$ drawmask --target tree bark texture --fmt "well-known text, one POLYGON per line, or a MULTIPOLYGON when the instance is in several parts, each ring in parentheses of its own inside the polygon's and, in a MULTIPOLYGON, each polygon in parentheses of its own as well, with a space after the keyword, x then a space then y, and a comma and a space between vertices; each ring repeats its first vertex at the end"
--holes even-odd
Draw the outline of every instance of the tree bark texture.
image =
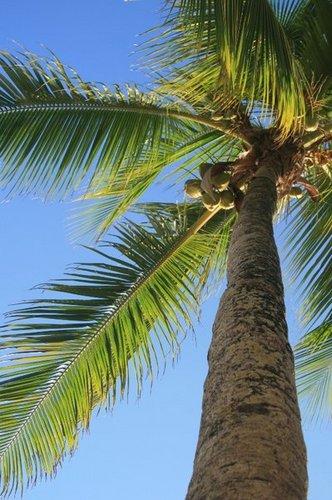
POLYGON ((288 340, 283 287, 279 259, 274 239, 272 220, 276 202, 276 179, 263 166, 254 178, 246 195, 233 233, 229 251, 227 274, 227 288, 221 300, 213 328, 213 336, 208 356, 209 370, 205 383, 201 424, 192 477, 187 495, 187 500, 302 500, 306 498, 307 484, 306 456, 295 384, 293 355, 288 340))

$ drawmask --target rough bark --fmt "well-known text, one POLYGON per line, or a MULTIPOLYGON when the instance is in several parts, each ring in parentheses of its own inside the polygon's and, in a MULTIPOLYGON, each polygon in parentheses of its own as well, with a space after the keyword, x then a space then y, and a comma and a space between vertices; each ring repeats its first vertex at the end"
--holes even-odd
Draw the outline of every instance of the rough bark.
POLYGON ((262 168, 252 182, 248 193, 245 197, 233 234, 229 251, 227 276, 228 284, 220 303, 213 329, 213 337, 208 356, 209 370, 204 389, 202 417, 193 473, 186 500, 296 500, 305 500, 307 487, 306 452, 303 438, 295 385, 293 356, 288 340, 283 288, 279 259, 274 239, 272 221, 276 200, 275 177, 262 168))

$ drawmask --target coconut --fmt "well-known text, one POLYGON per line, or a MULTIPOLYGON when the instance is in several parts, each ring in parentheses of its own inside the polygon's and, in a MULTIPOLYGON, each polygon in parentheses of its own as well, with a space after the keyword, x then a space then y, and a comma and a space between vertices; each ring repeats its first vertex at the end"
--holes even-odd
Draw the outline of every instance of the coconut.
POLYGON ((309 132, 316 131, 318 127, 319 123, 319 122, 318 118, 314 115, 312 114, 308 114, 305 118, 305 130, 309 132))
POLYGON ((199 166, 199 170, 201 178, 203 178, 205 174, 212 166, 212 164, 207 163, 203 163, 199 166))
POLYGON ((219 205, 219 201, 218 200, 214 200, 209 194, 205 193, 204 193, 202 197, 202 200, 205 207, 206 208, 210 211, 212 211, 219 205))
POLYGON ((197 179, 191 179, 186 181, 184 189, 186 194, 191 197, 193 198, 197 198, 201 197, 203 193, 201 187, 201 181, 197 179))
POLYGON ((211 180, 213 185, 216 189, 221 189, 226 188, 229 182, 230 178, 230 173, 226 172, 220 172, 216 174, 211 176, 211 180))
POLYGON ((241 190, 244 190, 245 191, 247 187, 247 181, 244 179, 239 180, 236 184, 236 187, 241 190))
POLYGON ((225 190, 221 192, 219 196, 219 202, 222 208, 226 210, 230 209, 234 207, 234 197, 231 191, 229 190, 225 190))
POLYGON ((301 188, 297 186, 293 186, 290 190, 289 195, 292 197, 297 198, 301 198, 303 195, 304 194, 301 188))

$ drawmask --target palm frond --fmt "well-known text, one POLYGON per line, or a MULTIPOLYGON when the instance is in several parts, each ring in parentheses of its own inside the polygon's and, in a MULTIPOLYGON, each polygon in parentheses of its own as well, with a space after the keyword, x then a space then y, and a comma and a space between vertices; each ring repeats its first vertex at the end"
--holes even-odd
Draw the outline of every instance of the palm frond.
POLYGON ((166 22, 165 49, 164 55, 162 48, 157 52, 157 58, 167 61, 170 53, 179 62, 202 60, 206 57, 218 57, 211 68, 218 77, 214 84, 216 93, 220 82, 229 86, 231 95, 240 96, 241 100, 257 106, 261 103, 262 108, 275 111, 279 122, 285 133, 289 133, 292 127, 298 127, 305 110, 304 90, 306 83, 299 61, 294 57, 291 45, 274 9, 268 0, 226 0, 222 2, 215 0, 171 0, 166 2, 171 8, 171 17, 166 22), (182 44, 183 38, 187 43, 182 44))
POLYGON ((146 376, 152 378, 159 359, 165 357, 169 351, 176 353, 185 330, 192 325, 193 317, 198 311, 200 297, 210 269, 215 266, 217 254, 221 268, 226 256, 220 251, 228 245, 232 216, 207 212, 197 219, 197 207, 188 211, 163 207, 162 217, 156 209, 149 211, 148 222, 142 223, 126 222, 118 226, 117 238, 105 246, 113 249, 112 256, 101 248, 94 251, 95 261, 88 264, 78 264, 68 273, 65 279, 41 286, 51 297, 34 300, 11 312, 2 339, 5 363, 0 372, 1 408, 0 439, 0 473, 4 495, 14 492, 42 476, 53 474, 66 454, 75 449, 80 431, 88 427, 93 409, 102 405, 111 406, 116 399, 128 391, 130 378, 135 378, 139 394, 146 376), (207 224, 214 215, 215 220, 207 224))
POLYGON ((329 320, 306 334, 295 348, 295 355, 297 379, 297 384, 300 395, 303 399, 307 416, 312 419, 318 419, 326 416, 331 418, 332 414, 332 322, 329 320))
POLYGON ((294 53, 299 60, 306 73, 309 80, 313 78, 321 83, 325 81, 331 89, 332 65, 331 59, 332 43, 332 29, 330 20, 332 15, 332 0, 299 0, 296 2, 283 2, 276 0, 279 3, 285 4, 281 8, 285 14, 281 16, 282 23, 288 38, 292 44, 294 53))
MULTIPOLYGON (((70 224, 73 234, 80 237, 89 233, 98 239, 107 231, 115 219, 127 209, 131 210, 133 204, 151 184, 157 175, 150 167, 138 168, 131 176, 125 168, 119 170, 116 180, 111 184, 107 183, 103 189, 94 190, 90 188, 83 198, 83 202, 74 211, 70 224)), ((182 187, 184 180, 189 175, 199 175, 199 165, 204 162, 213 163, 220 161, 231 161, 236 159, 239 153, 243 151, 243 145, 240 140, 226 136, 221 136, 217 130, 194 134, 188 140, 178 143, 177 149, 164 143, 160 143, 160 149, 164 148, 166 161, 160 163, 158 173, 163 167, 170 166, 161 180, 167 189, 171 181, 182 187)))
POLYGON ((331 223, 332 192, 331 185, 331 175, 328 170, 320 169, 311 174, 311 182, 320 190, 320 200, 315 204, 309 197, 305 197, 294 204, 291 210, 291 218, 287 229, 288 239, 288 256, 292 275, 299 285, 303 299, 303 319, 306 325, 311 328, 318 323, 323 323, 331 316, 332 310, 331 290, 332 285, 331 244, 332 244, 331 223))
POLYGON ((85 82, 74 72, 66 69, 58 59, 45 63, 30 53, 20 59, 2 52, 0 56, 0 66, 2 70, 0 77, 0 154, 2 165, 0 176, 0 187, 5 187, 12 192, 24 193, 38 192, 61 196, 90 185, 103 185, 106 181, 110 183, 117 182, 118 172, 126 169, 128 176, 135 176, 137 169, 150 170, 151 176, 158 173, 161 165, 167 163, 165 148, 159 147, 163 143, 167 144, 167 151, 175 150, 179 143, 198 133, 215 130, 221 127, 207 117, 198 116, 193 109, 151 92, 145 93, 132 86, 108 88, 85 82))
POLYGON ((280 21, 284 28, 287 27, 288 23, 293 21, 294 16, 296 16, 299 10, 303 8, 304 4, 308 3, 308 0, 290 0, 286 1, 282 0, 270 0, 271 5, 275 12, 277 16, 279 21, 280 21))

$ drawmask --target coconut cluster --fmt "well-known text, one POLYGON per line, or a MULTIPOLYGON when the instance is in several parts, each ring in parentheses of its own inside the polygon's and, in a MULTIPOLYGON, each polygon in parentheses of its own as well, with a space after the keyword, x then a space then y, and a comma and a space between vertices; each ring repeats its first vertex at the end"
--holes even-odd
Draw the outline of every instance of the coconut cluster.
POLYGON ((229 184, 231 176, 230 172, 217 170, 213 168, 214 166, 210 164, 202 163, 199 168, 201 179, 190 179, 186 181, 184 189, 187 195, 193 198, 201 198, 203 204, 208 210, 212 211, 219 207, 225 210, 233 209, 234 205, 234 195, 232 191, 229 187, 229 184), (208 193, 204 188, 203 179, 209 174, 209 185, 211 188, 208 193))
MULTIPOLYGON (((230 186, 231 173, 226 170, 221 170, 215 165, 204 163, 200 165, 199 170, 201 179, 189 179, 185 182, 184 191, 189 197, 201 200, 206 209, 213 211, 218 207, 225 210, 233 209, 235 201, 234 190, 234 185, 230 186)), ((301 198, 304 194, 303 189, 297 185, 293 185, 287 193, 291 198, 301 198)), ((238 181, 235 188, 236 190, 246 191, 247 184, 246 181, 238 181)))
POLYGON ((295 198, 302 198, 302 197, 304 193, 302 189, 298 186, 292 186, 289 192, 289 196, 295 198))

